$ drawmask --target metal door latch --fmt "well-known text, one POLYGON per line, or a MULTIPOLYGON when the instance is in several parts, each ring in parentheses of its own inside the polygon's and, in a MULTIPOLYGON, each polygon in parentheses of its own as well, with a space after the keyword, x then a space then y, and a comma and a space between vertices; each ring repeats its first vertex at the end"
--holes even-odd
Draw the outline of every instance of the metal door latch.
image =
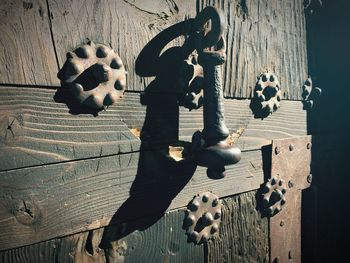
POLYGON ((221 206, 222 208, 221 200, 215 195, 209 192, 206 192, 201 194, 197 194, 188 205, 188 207, 183 224, 183 228, 185 229, 188 236, 188 240, 196 244, 205 243, 211 238, 218 233, 221 219, 221 206))
POLYGON ((203 132, 197 131, 192 138, 193 151, 198 165, 207 167, 207 174, 209 178, 218 179, 225 177, 225 165, 236 164, 241 158, 241 151, 237 147, 233 147, 226 142, 226 139, 229 135, 229 131, 225 124, 224 119, 223 96, 221 81, 221 65, 225 62, 226 58, 225 49, 226 51, 225 42, 223 36, 224 25, 223 21, 222 14, 216 7, 208 6, 199 13, 195 19, 194 23, 196 31, 196 49, 198 53, 198 62, 203 67, 204 83, 203 118, 204 124, 204 128, 203 132), (204 25, 211 19, 212 26, 210 31, 204 34, 204 25), (207 49, 213 46, 212 50, 207 49))
POLYGON ((112 49, 105 45, 94 43, 90 41, 86 44, 78 47, 72 52, 67 52, 67 60, 58 74, 58 78, 66 85, 70 88, 73 94, 78 100, 81 103, 89 107, 97 109, 101 109, 113 104, 123 97, 126 85, 126 72, 121 59, 112 49))
POLYGON ((279 108, 280 108, 280 102, 282 98, 282 94, 280 85, 278 80, 276 76, 272 73, 262 73, 258 78, 257 84, 256 84, 254 92, 254 96, 251 103, 251 107, 255 116, 264 118, 271 114, 279 108))
POLYGON ((305 110, 309 110, 313 109, 318 100, 321 95, 322 91, 319 87, 313 87, 312 80, 310 76, 305 82, 302 88, 302 97, 303 109, 305 110))

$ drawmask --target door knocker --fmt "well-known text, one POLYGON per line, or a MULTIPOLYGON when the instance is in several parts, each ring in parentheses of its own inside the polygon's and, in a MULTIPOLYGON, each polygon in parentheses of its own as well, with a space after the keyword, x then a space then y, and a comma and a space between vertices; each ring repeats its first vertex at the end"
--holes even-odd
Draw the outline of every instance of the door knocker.
POLYGON ((196 49, 198 54, 198 63, 203 67, 204 83, 203 116, 204 128, 202 132, 198 131, 192 136, 193 152, 198 165, 207 167, 207 174, 210 179, 219 179, 225 177, 225 166, 239 162, 241 158, 241 152, 239 148, 230 146, 226 140, 229 135, 229 131, 225 124, 224 119, 223 94, 221 80, 222 82, 221 66, 226 60, 226 50, 225 41, 223 37, 224 25, 224 21, 222 13, 216 7, 208 6, 200 12, 194 20, 196 49), (204 26, 211 19, 211 30, 206 32, 204 26))

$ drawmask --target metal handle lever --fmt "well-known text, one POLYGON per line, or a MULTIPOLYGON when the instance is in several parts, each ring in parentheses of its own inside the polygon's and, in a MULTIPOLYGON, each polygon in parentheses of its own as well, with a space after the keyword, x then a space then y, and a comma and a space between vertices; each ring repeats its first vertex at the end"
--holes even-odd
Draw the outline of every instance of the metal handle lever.
POLYGON ((204 32, 203 27, 208 20, 212 20, 212 30, 205 35, 197 34, 197 48, 199 63, 203 68, 204 76, 204 98, 203 113, 204 129, 202 132, 198 131, 192 136, 193 151, 198 164, 207 167, 207 174, 209 178, 218 179, 225 177, 225 165, 235 164, 241 160, 241 152, 239 148, 230 146, 226 141, 229 135, 229 131, 225 124, 224 119, 223 94, 221 81, 222 77, 221 70, 221 66, 226 60, 225 50, 226 50, 225 42, 222 36, 224 26, 221 12, 216 7, 208 6, 196 17, 195 24, 196 30, 204 32), (209 47, 215 45, 213 50, 208 50, 209 47))

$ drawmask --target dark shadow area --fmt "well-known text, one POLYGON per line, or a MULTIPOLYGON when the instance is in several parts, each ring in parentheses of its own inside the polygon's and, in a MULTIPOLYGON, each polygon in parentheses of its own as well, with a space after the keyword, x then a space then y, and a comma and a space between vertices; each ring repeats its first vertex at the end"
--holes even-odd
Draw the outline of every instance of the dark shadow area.
MULTIPOLYGON (((272 145, 266 145, 261 148, 262 155, 262 159, 264 178, 264 182, 267 182, 271 175, 271 167, 272 145)), ((256 192, 255 196, 257 201, 256 204, 256 210, 260 211, 262 219, 264 217, 269 217, 269 215, 263 205, 263 191, 264 187, 263 187, 265 183, 263 183, 256 192)))
POLYGON ((260 100, 257 98, 252 98, 249 105, 254 117, 254 118, 258 119, 262 119, 267 118, 270 114, 270 112, 266 110, 262 109, 262 106, 260 100))
POLYGON ((145 77, 155 76, 156 78, 149 84, 140 98, 140 102, 147 106, 145 119, 141 133, 141 146, 136 177, 130 189, 130 197, 125 201, 114 215, 109 226, 105 228, 100 248, 109 248, 112 241, 118 240, 136 230, 142 230, 146 229, 158 221, 164 214, 173 200, 189 181, 195 172, 196 166, 190 155, 190 143, 179 142, 179 93, 177 87, 178 67, 188 55, 186 41, 183 47, 172 47, 161 53, 165 45, 174 39, 189 32, 191 24, 191 19, 177 24, 161 32, 146 45, 137 58, 135 67, 138 75, 145 77), (169 155, 169 144, 183 147, 182 156, 183 160, 177 161, 169 155))
POLYGON ((303 242, 302 247, 302 262, 345 262, 348 257, 348 251, 350 228, 348 221, 350 213, 349 197, 350 173, 348 168, 350 143, 349 98, 350 40, 350 2, 346 0, 326 1, 312 1, 306 12, 309 71, 315 84, 323 90, 317 107, 308 112, 308 133, 313 135, 312 150, 312 168, 313 180, 311 189, 304 193, 302 212, 303 216, 302 223, 303 242))
POLYGON ((54 101, 58 103, 62 103, 66 104, 69 109, 69 113, 74 115, 83 114, 90 114, 94 116, 98 116, 98 114, 101 110, 97 109, 93 109, 83 105, 74 97, 72 93, 69 89, 68 87, 63 86, 59 88, 58 88, 54 96, 54 101))

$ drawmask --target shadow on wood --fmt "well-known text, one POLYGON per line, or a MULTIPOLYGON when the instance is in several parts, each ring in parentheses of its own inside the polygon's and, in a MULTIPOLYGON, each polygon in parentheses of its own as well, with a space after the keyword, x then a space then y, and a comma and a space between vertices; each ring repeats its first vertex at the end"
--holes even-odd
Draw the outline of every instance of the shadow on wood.
POLYGON ((175 38, 184 33, 184 27, 189 22, 185 21, 166 29, 149 42, 141 52, 136 61, 136 71, 141 76, 157 76, 154 80, 148 85, 141 97, 141 103, 147 106, 145 120, 140 134, 141 144, 137 174, 130 190, 130 196, 122 205, 114 215, 109 226, 105 230, 100 246, 107 249, 112 241, 118 240, 136 230, 142 230, 146 229, 158 221, 163 215, 173 200, 189 181, 195 172, 196 165, 190 155, 190 142, 179 142, 179 97, 177 87, 178 68, 187 52, 181 47, 172 47, 166 50, 161 56, 159 55, 165 45, 175 38), (172 147, 180 150, 175 157, 171 152, 172 147), (141 197, 138 193, 143 192, 141 197))
POLYGON ((59 88, 58 88, 54 96, 54 101, 58 103, 62 103, 66 104, 69 109, 69 113, 73 115, 86 114, 90 114, 94 116, 98 116, 98 112, 102 110, 100 109, 96 109, 90 108, 82 104, 80 104, 78 100, 74 97, 72 93, 69 89, 68 87, 63 86, 59 88))

